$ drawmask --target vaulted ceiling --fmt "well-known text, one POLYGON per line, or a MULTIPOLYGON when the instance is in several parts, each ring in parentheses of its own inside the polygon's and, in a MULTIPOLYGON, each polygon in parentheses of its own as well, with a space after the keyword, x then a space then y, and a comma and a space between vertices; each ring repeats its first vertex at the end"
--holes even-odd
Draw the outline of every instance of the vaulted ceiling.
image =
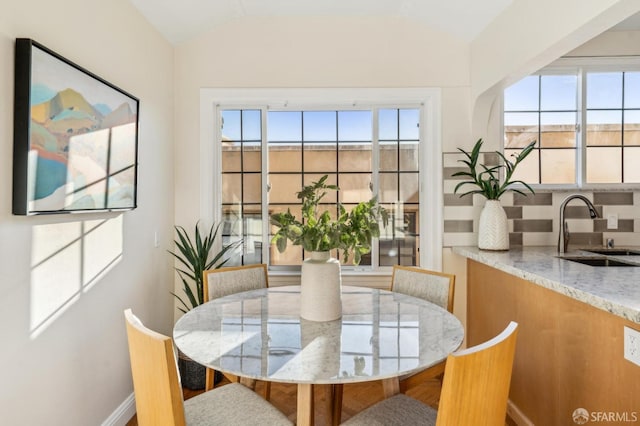
POLYGON ((476 36, 499 14, 513 2, 510 0, 313 0, 130 0, 153 25, 172 43, 179 44, 199 34, 236 19, 248 17, 336 16, 357 17, 378 16, 403 17, 423 23, 428 26, 456 36, 469 42, 476 36))

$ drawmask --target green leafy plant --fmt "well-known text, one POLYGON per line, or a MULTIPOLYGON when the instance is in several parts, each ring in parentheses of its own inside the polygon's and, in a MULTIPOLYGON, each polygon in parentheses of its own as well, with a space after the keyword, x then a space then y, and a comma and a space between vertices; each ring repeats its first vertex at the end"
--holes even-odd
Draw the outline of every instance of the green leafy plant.
POLYGON ((470 190, 460 195, 460 197, 472 194, 480 194, 489 200, 498 200, 508 189, 523 195, 527 195, 521 189, 511 187, 515 184, 521 184, 533 194, 534 190, 525 182, 521 180, 511 180, 517 166, 531 153, 534 148, 536 141, 532 142, 516 154, 511 154, 515 161, 510 161, 501 152, 494 151, 501 158, 501 163, 490 167, 483 164, 479 164, 478 161, 483 140, 479 139, 476 143, 471 152, 467 152, 459 148, 457 149, 466 156, 466 160, 458 160, 467 166, 467 170, 455 173, 451 176, 463 176, 470 179, 461 182, 456 185, 454 192, 455 193, 464 186, 469 185, 477 186, 477 189, 470 190), (504 168, 504 179, 501 183, 500 176, 500 171, 504 168))
POLYGON ((341 203, 338 207, 338 219, 332 219, 329 211, 319 211, 319 204, 329 191, 339 191, 338 186, 326 184, 328 176, 325 175, 316 182, 304 187, 297 195, 298 199, 302 200, 302 220, 298 220, 289 210, 271 215, 270 221, 278 230, 271 240, 280 252, 285 252, 288 240, 294 245, 301 245, 306 251, 329 251, 335 249, 342 250, 345 263, 349 262, 350 253, 353 253, 353 264, 359 264, 363 255, 370 252, 372 239, 380 236, 380 219, 386 228, 388 221, 388 212, 383 207, 378 205, 376 196, 365 202, 361 202, 348 213, 341 203))
POLYGON ((212 254, 221 224, 213 224, 205 235, 201 233, 197 222, 192 237, 182 226, 174 226, 178 237, 174 241, 177 248, 176 252, 169 251, 182 265, 175 268, 183 282, 183 290, 189 303, 187 304, 183 298, 172 292, 181 304, 178 308, 183 313, 204 303, 203 286, 203 271, 220 268, 228 262, 227 254, 239 246, 243 242, 239 240, 224 246, 217 253, 212 254), (192 287, 191 283, 195 283, 195 293, 192 287))

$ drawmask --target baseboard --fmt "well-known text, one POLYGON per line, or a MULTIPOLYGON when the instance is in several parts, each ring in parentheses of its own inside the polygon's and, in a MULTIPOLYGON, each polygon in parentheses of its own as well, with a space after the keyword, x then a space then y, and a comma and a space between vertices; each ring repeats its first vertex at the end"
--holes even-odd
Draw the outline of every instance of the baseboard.
POLYGON ((510 399, 507 405, 507 417, 513 421, 508 424, 514 424, 518 426, 534 426, 534 424, 510 399))
POLYGON ((131 393, 120 405, 102 424, 102 426, 125 426, 129 421, 134 416, 136 412, 135 401, 134 393, 131 393))

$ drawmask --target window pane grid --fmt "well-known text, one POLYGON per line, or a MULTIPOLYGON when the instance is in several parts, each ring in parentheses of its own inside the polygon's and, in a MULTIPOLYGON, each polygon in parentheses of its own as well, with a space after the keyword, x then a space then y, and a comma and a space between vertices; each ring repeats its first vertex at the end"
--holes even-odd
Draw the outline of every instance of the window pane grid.
MULTIPOLYGON (((381 237, 386 250, 383 256, 363 256, 360 266, 370 267, 389 266, 395 264, 418 265, 419 195, 418 151, 420 143, 419 126, 420 108, 387 108, 375 111, 370 109, 290 111, 237 109, 223 109, 221 114, 222 136, 222 189, 223 235, 225 243, 243 239, 242 256, 238 252, 231 264, 262 262, 262 234, 271 239, 275 230, 261 215, 264 208, 268 215, 289 209, 299 219, 301 205, 296 194, 302 187, 328 174, 328 183, 341 187, 337 193, 329 192, 319 208, 328 210, 333 218, 338 216, 338 201, 348 210, 373 196, 373 185, 379 183, 378 170, 373 171, 373 165, 382 162, 381 157, 390 154, 392 158, 384 171, 391 186, 385 189, 390 202, 379 202, 393 214, 393 219, 381 237), (262 176, 268 178, 267 207, 263 207, 261 193, 263 189, 262 176), (373 135, 373 117, 378 117, 378 135, 373 135), (268 170, 262 169, 262 154, 267 156, 268 170), (260 113, 264 114, 266 125, 262 126, 260 113), (377 111, 385 112, 379 117, 377 111)), ((307 255, 300 247, 289 244, 287 250, 280 254, 273 245, 268 249, 269 265, 289 270, 298 267, 307 255)), ((382 253, 375 240, 373 253, 382 253)), ((339 258, 340 254, 331 253, 339 258)))
POLYGON ((625 147, 636 145, 639 136, 637 123, 639 94, 637 85, 639 72, 620 72, 592 73, 587 74, 587 106, 586 153, 587 169, 587 183, 622 183, 639 182, 634 173, 627 169, 632 163, 626 161, 625 155, 633 156, 633 151, 625 147), (606 168, 599 167, 603 159, 608 163, 606 168))
POLYGON ((529 76, 507 89, 504 95, 504 150, 522 148, 530 141, 535 139, 539 142, 536 148, 538 155, 533 154, 525 162, 536 160, 539 166, 537 171, 523 163, 518 178, 531 183, 571 184, 583 180, 587 183, 640 183, 639 174, 629 167, 635 167, 636 152, 634 148, 640 146, 640 72, 623 70, 605 71, 592 71, 587 67, 575 75, 571 74, 549 76, 541 75, 529 76), (565 83, 577 76, 582 85, 570 91, 565 83), (573 98, 578 99, 581 91, 586 95, 579 108, 573 108, 573 98), (582 112, 584 123, 581 129, 576 127, 582 112), (576 163, 585 164, 584 169, 577 167, 576 163), (607 165, 606 169, 601 166, 604 161, 607 165), (573 154, 566 149, 575 149, 573 154), (577 176, 582 169, 583 176, 577 176), (544 149, 549 155, 543 154, 544 149))
POLYGON ((564 75, 541 75, 529 76, 505 90, 504 99, 504 154, 516 153, 533 141, 537 142, 534 152, 524 161, 517 171, 515 178, 534 184, 576 183, 576 176, 572 175, 554 173, 558 167, 569 169, 575 166, 573 158, 577 148, 578 138, 577 126, 578 120, 577 94, 578 78, 574 73, 564 75), (552 161, 547 160, 552 152, 573 152, 574 155, 563 155, 552 161))
MULTIPOLYGON (((280 206, 295 204, 300 205, 298 200, 291 199, 280 201, 278 193, 288 191, 294 195, 304 186, 316 181, 325 174, 329 176, 327 183, 338 185, 341 189, 337 194, 329 192, 325 199, 326 203, 321 203, 321 207, 331 212, 333 218, 338 216, 337 201, 346 202, 353 200, 368 200, 373 195, 370 188, 371 176, 371 111, 335 111, 304 111, 288 112, 289 125, 285 123, 277 110, 269 112, 268 123, 272 123, 272 115, 277 117, 276 124, 301 130, 294 135, 278 129, 271 133, 269 128, 267 140, 270 162, 269 178, 271 189, 269 196, 269 211, 280 206), (276 171, 282 168, 279 164, 280 160, 277 151, 290 146, 301 147, 302 155, 298 170, 285 181, 277 177, 286 173, 276 171), (288 140, 271 140, 270 134, 286 134, 288 140), (359 187, 352 186, 360 181, 359 187), (365 179, 357 179, 361 175, 365 179)), ((305 256, 281 256, 272 246, 271 251, 272 257, 271 266, 298 266, 305 256)), ((293 251, 300 252, 295 248, 288 248, 286 252, 293 251)), ((365 260, 360 265, 370 265, 365 260)), ((270 238, 274 230, 270 229, 270 238)))
POLYGON ((222 233, 223 245, 242 240, 242 244, 233 255, 227 265, 253 264, 262 262, 262 206, 261 199, 262 177, 261 128, 261 110, 238 110, 223 110, 221 116, 222 142, 222 214, 223 220, 222 233))
POLYGON ((379 246, 378 259, 380 266, 391 266, 396 264, 419 266, 418 246, 419 236, 418 218, 419 214, 419 174, 418 170, 419 146, 419 109, 384 109, 379 112, 380 160, 379 185, 379 201, 389 212, 389 226, 382 230, 379 246))

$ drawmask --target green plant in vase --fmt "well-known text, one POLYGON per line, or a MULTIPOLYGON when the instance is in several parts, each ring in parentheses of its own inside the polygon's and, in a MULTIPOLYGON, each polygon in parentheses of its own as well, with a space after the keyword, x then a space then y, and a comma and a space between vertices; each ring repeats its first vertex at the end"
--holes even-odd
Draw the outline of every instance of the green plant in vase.
POLYGON ((515 184, 521 184, 532 193, 535 191, 525 182, 521 180, 512 180, 513 175, 518 165, 533 151, 536 141, 530 143, 518 153, 512 155, 516 161, 511 161, 499 151, 494 152, 500 157, 501 163, 496 165, 488 166, 478 162, 483 140, 479 139, 474 146, 471 152, 467 152, 460 148, 457 149, 465 155, 466 159, 458 160, 467 166, 467 170, 457 172, 451 176, 462 176, 469 179, 457 184, 454 190, 455 193, 464 186, 471 185, 478 188, 462 193, 461 197, 471 194, 479 194, 490 200, 499 200, 502 195, 508 190, 524 195, 527 194, 517 188, 511 188, 515 184), (504 170, 504 180, 500 179, 501 170, 504 170))
MULTIPOLYGON (((211 269, 219 268, 227 263, 228 259, 227 255, 243 242, 238 241, 225 245, 218 251, 214 252, 221 224, 211 226, 206 234, 201 234, 198 223, 196 223, 192 236, 182 226, 174 226, 178 237, 174 241, 177 251, 168 251, 181 265, 175 268, 182 282, 186 300, 175 293, 170 292, 180 303, 179 310, 183 313, 200 305, 205 302, 203 291, 204 282, 203 271, 211 269)), ((179 351, 178 365, 183 386, 193 390, 205 389, 206 368, 192 360, 179 351)), ((222 378, 221 373, 216 372, 214 382, 219 382, 222 378)))
POLYGON ((177 308, 183 313, 205 302, 203 292, 203 272, 210 269, 216 269, 225 265, 230 260, 226 256, 241 244, 241 240, 222 246, 218 252, 213 253, 221 224, 213 224, 204 236, 200 231, 198 222, 191 236, 182 226, 175 226, 177 237, 175 243, 177 250, 168 252, 182 265, 175 268, 179 275, 183 284, 183 290, 186 296, 186 300, 172 292, 181 305, 177 308))
POLYGON ((372 239, 380 236, 380 220, 386 228, 388 221, 388 212, 382 206, 378 205, 376 196, 367 201, 361 202, 348 211, 339 203, 337 219, 332 219, 330 211, 319 211, 319 204, 329 191, 339 191, 338 186, 325 183, 329 175, 324 175, 318 181, 306 186, 296 195, 302 202, 302 216, 299 220, 289 211, 271 214, 270 223, 276 227, 277 231, 272 238, 271 242, 276 245, 279 252, 284 252, 289 241, 294 245, 300 245, 305 250, 311 252, 326 252, 336 249, 342 251, 345 264, 353 253, 353 264, 359 264, 363 255, 370 252, 372 239))
POLYGON ((316 182, 304 187, 296 196, 302 201, 301 218, 297 218, 289 211, 271 214, 270 223, 278 229, 271 241, 281 253, 286 250, 289 240, 292 244, 302 246, 304 250, 311 252, 310 257, 303 262, 301 272, 300 317, 314 321, 333 321, 341 317, 341 283, 340 262, 330 257, 330 251, 336 249, 341 251, 345 264, 353 254, 353 264, 359 264, 363 255, 370 252, 372 239, 380 236, 380 220, 386 227, 388 220, 388 213, 384 208, 378 205, 376 197, 359 203, 349 212, 339 203, 337 216, 334 220, 329 211, 319 211, 320 203, 329 191, 340 190, 336 185, 327 184, 328 175, 325 175, 316 182))
POLYGON ((518 153, 512 154, 513 160, 509 160, 502 152, 495 151, 500 160, 498 164, 489 166, 479 162, 480 152, 484 140, 479 139, 470 152, 458 148, 464 155, 466 159, 458 160, 466 165, 466 169, 455 173, 451 176, 467 178, 455 185, 454 194, 464 188, 467 192, 461 193, 461 197, 475 194, 479 194, 486 198, 485 205, 481 213, 478 225, 478 247, 487 250, 507 250, 509 246, 508 224, 506 214, 499 201, 502 195, 509 190, 527 196, 525 192, 517 186, 512 186, 518 184, 533 194, 534 192, 530 185, 521 180, 512 179, 516 169, 534 149, 536 141, 531 142, 518 153), (476 187, 469 190, 469 186, 476 187))

